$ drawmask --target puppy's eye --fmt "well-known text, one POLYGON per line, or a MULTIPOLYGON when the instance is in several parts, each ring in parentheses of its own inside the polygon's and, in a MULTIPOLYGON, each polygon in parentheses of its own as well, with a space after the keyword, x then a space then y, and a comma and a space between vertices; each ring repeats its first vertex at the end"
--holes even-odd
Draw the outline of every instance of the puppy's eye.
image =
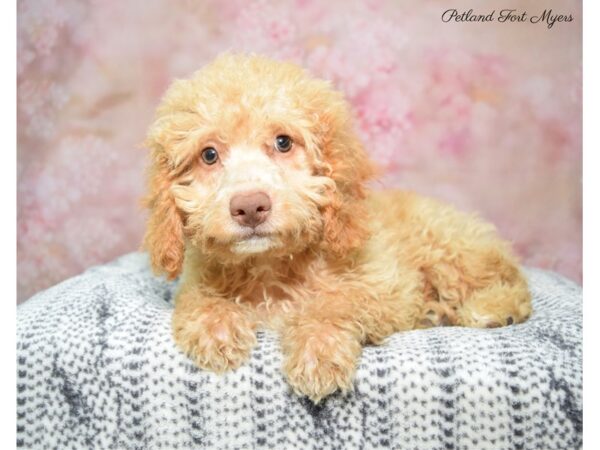
POLYGON ((289 136, 285 135, 280 135, 276 137, 275 142, 274 144, 276 149, 280 152, 284 153, 289 151, 292 147, 293 142, 291 138, 289 136))
POLYGON ((216 149, 212 147, 208 147, 203 150, 201 154, 202 159, 206 164, 211 165, 215 163, 217 161, 218 157, 218 153, 216 149))

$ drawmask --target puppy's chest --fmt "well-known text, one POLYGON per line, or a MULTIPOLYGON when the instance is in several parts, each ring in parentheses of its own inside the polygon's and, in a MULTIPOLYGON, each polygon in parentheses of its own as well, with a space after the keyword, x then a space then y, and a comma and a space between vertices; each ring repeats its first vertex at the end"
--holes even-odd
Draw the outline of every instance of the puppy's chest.
POLYGON ((232 293, 239 303, 243 304, 253 309, 258 316, 270 316, 292 310, 304 297, 303 293, 309 289, 307 285, 301 281, 266 276, 261 278, 248 280, 240 286, 232 293))
POLYGON ((267 327, 273 327, 286 316, 301 308, 303 303, 315 298, 319 291, 319 287, 311 275, 288 273, 283 275, 270 272, 253 274, 237 287, 231 294, 239 303, 248 307, 254 312, 256 321, 267 327))

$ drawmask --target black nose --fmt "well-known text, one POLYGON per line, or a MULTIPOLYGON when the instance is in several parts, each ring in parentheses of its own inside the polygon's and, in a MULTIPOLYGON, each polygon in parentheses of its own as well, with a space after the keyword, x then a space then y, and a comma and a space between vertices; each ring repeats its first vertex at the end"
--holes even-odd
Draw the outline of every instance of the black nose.
POLYGON ((233 219, 239 224, 244 226, 255 227, 264 222, 270 214, 271 206, 271 202, 270 198, 265 192, 259 191, 260 192, 241 193, 233 196, 230 201, 230 213, 233 219))

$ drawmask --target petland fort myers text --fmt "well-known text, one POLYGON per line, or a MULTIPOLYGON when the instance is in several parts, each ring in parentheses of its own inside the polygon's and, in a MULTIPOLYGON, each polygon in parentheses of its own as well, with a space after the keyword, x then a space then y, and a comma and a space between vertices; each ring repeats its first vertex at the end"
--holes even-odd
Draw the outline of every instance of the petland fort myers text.
POLYGON ((531 14, 526 11, 521 11, 514 9, 503 9, 498 11, 494 10, 484 13, 475 13, 472 8, 467 11, 460 11, 456 9, 449 9, 444 11, 441 17, 443 22, 487 22, 510 23, 522 23, 545 24, 549 30, 557 23, 568 23, 574 20, 572 14, 557 13, 550 9, 546 9, 541 12, 531 14))

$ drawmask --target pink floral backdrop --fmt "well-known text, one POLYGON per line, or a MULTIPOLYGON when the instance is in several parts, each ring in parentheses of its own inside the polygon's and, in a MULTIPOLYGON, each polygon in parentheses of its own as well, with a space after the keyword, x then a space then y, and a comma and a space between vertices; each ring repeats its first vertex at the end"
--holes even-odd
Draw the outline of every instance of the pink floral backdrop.
POLYGON ((386 171, 378 185, 408 188, 449 201, 465 210, 476 211, 496 224, 503 236, 512 241, 525 264, 554 270, 581 282, 581 1, 422 1, 418 2, 319 0, 272 1, 160 0, 18 0, 18 300, 120 254, 139 249, 145 215, 138 202, 143 193, 146 151, 140 146, 160 96, 172 79, 189 75, 223 50, 250 51, 299 62, 317 76, 332 80, 354 106, 358 128, 369 152, 386 171), (482 12, 512 8, 532 14, 548 9, 575 17, 572 23, 557 23, 550 29, 542 23, 442 23, 441 13, 449 8, 482 12))

